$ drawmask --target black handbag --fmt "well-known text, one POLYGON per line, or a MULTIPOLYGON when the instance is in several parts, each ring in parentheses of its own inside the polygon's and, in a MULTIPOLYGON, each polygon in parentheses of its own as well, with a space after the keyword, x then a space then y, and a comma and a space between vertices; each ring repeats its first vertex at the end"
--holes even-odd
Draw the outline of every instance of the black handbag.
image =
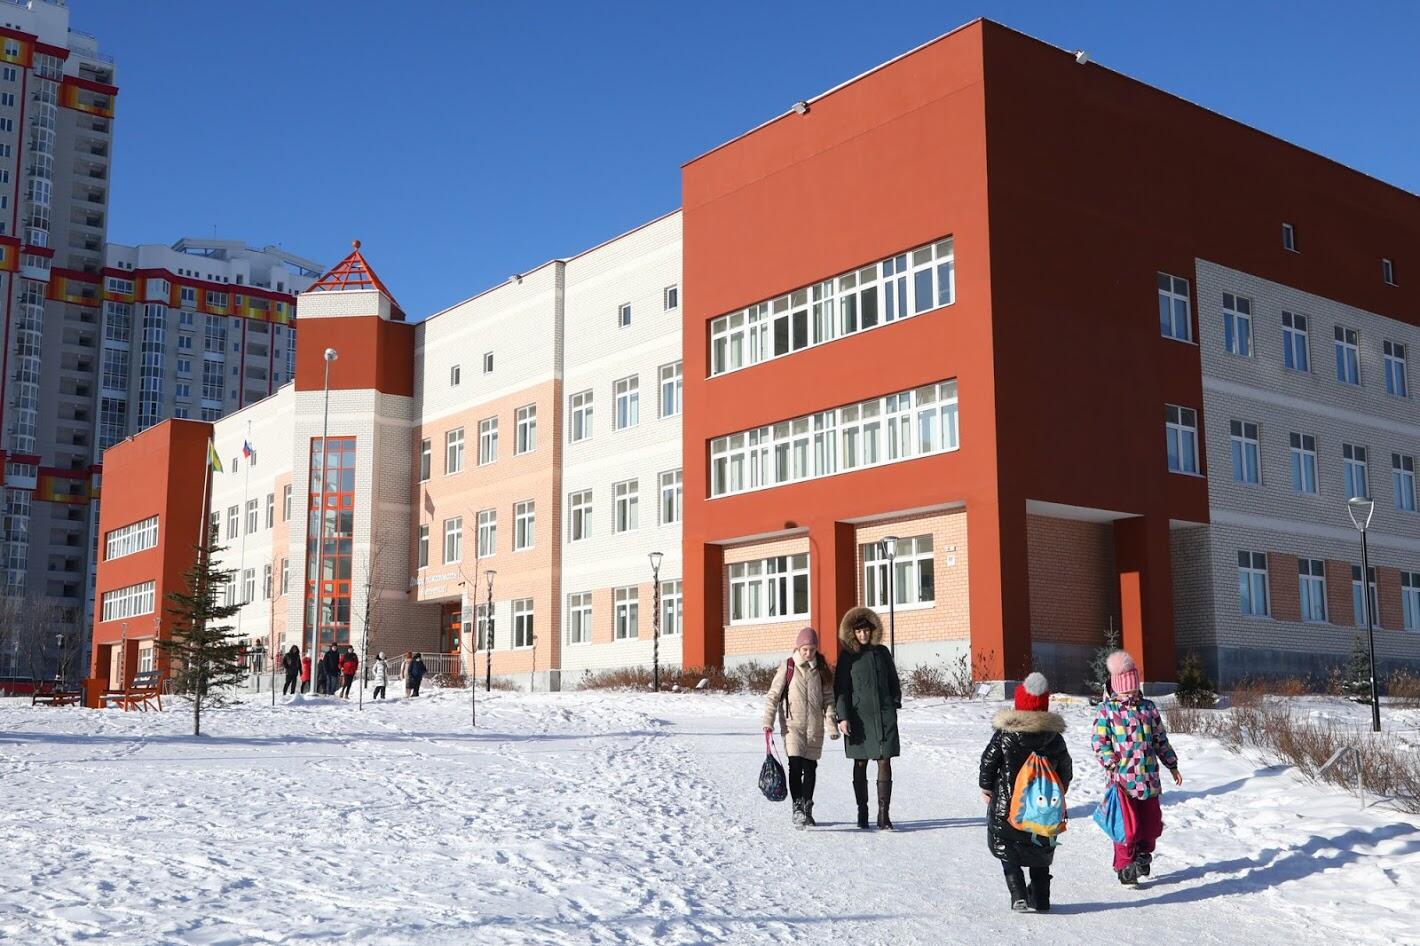
POLYGON ((766 755, 760 771, 759 780, 759 789, 770 802, 783 801, 787 796, 787 782, 784 768, 774 754, 771 732, 765 731, 766 755))

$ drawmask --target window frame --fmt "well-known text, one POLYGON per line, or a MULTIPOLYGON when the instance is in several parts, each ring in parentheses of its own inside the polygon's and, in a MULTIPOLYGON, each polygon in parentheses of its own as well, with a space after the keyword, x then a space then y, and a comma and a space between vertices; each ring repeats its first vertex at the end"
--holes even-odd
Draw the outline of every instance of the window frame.
MULTIPOLYGON (((893 589, 892 607, 901 610, 925 609, 935 607, 936 576, 934 536, 930 533, 898 538, 891 562, 893 589), (931 585, 931 597, 922 597, 924 570, 931 585), (896 595, 900 589, 910 589, 912 594, 896 595), (924 563, 931 567, 923 569, 924 563)), ((859 553, 862 564, 861 581, 861 602, 864 606, 876 609, 889 608, 888 585, 889 557, 884 554, 881 541, 859 543, 859 553)))
POLYGON ((1409 397, 1408 374, 1408 348, 1406 344, 1386 339, 1383 343, 1383 371, 1385 383, 1385 391, 1388 396, 1405 399, 1409 397))
POLYGON ((465 444, 465 433, 463 425, 445 432, 445 461, 444 476, 455 475, 463 472, 464 468, 465 444))
POLYGON ((568 497, 568 544, 585 541, 592 536, 593 492, 590 488, 569 492, 568 497))
POLYGON ((1392 481, 1394 505, 1398 511, 1413 513, 1417 512, 1416 480, 1415 473, 1415 459, 1413 455, 1392 452, 1392 481))
POLYGON ((569 412, 568 431, 569 443, 579 443, 591 439, 593 431, 594 392, 591 388, 569 395, 569 412))
POLYGON ((1362 377, 1359 353, 1359 330, 1336 324, 1334 328, 1334 340, 1336 363, 1336 382, 1355 387, 1362 387, 1362 377), (1349 377, 1354 369, 1354 381, 1349 377))
POLYGON ((663 526, 682 522, 684 513, 683 486, 683 467, 658 473, 658 525, 663 526), (666 514, 669 507, 669 516, 666 514))
POLYGON ((523 551, 535 548, 535 500, 528 499, 514 503, 514 518, 513 551, 523 551))
POLYGON ((1299 612, 1303 623, 1324 624, 1329 623, 1325 560, 1298 558, 1299 582, 1299 612))
POLYGON ((1260 433, 1260 423, 1233 419, 1230 423, 1230 451, 1233 473, 1233 482, 1241 485, 1258 486, 1263 485, 1261 466, 1260 433))
POLYGON ((613 497, 612 510, 613 514, 612 535, 619 535, 639 530, 639 478, 626 479, 612 483, 613 497))
POLYGON ((1169 472, 1180 475, 1201 476, 1202 463, 1199 448, 1198 410, 1180 405, 1165 404, 1166 441, 1166 456, 1169 472), (1184 463, 1184 452, 1185 440, 1191 447, 1192 469, 1187 469, 1184 463), (1172 441, 1175 434, 1177 435, 1177 448, 1178 464, 1175 465, 1172 449, 1174 445, 1172 441), (1176 420, 1169 420, 1169 411, 1175 412, 1176 420), (1185 418, 1191 418, 1191 422, 1185 418))
POLYGON ((613 405, 613 431, 618 432, 639 426, 639 373, 618 379, 613 382, 614 400, 613 405))
POLYGON ((443 520, 443 564, 453 564, 461 562, 462 544, 463 518, 460 514, 443 520))
POLYGON ((639 586, 619 586, 613 589, 613 641, 639 640, 639 586))
POLYGON ((479 421, 478 436, 478 466, 483 467, 498 461, 499 419, 496 415, 479 421))
POLYGON ((678 360, 670 364, 660 366, 658 370, 658 417, 663 418, 680 415, 683 410, 683 360, 678 360), (669 393, 671 409, 667 410, 667 399, 669 393))
POLYGON ((1285 310, 1281 312, 1283 344, 1283 366, 1287 370, 1311 374, 1311 365, 1309 343, 1309 321, 1306 314, 1285 310))
POLYGON ((1343 471, 1343 483, 1348 494, 1345 498, 1372 498, 1369 489, 1369 453, 1367 447, 1358 444, 1342 443, 1343 471), (1363 491, 1354 491, 1358 481, 1363 491))
POLYGON ((1297 494, 1315 496, 1319 495, 1319 476, 1317 443, 1315 435, 1295 432, 1289 432, 1289 468, 1293 492, 1297 494), (1307 473, 1310 473, 1311 489, 1306 489, 1307 473))
POLYGON ((515 409, 515 455, 521 455, 532 452, 536 449, 537 407, 535 403, 515 409))
POLYGON ((1224 292, 1222 307, 1224 335, 1223 339, 1225 352, 1242 357, 1253 357, 1255 350, 1253 331, 1253 299, 1234 292, 1224 292))
POLYGON ((1237 554, 1237 562, 1239 593, 1239 614, 1246 618, 1271 618, 1270 594, 1267 553, 1239 550, 1237 554), (1257 605, 1259 591, 1261 596, 1261 611, 1257 605))
POLYGON ((497 508, 489 508, 478 511, 476 519, 476 557, 480 560, 494 557, 496 554, 498 525, 497 508))
POLYGON ((535 639, 534 602, 532 598, 521 598, 511 601, 512 632, 510 640, 512 650, 531 649, 535 646, 535 639))
POLYGON ((568 623, 565 643, 569 645, 584 645, 593 643, 593 596, 591 591, 584 592, 568 593, 567 604, 568 623))

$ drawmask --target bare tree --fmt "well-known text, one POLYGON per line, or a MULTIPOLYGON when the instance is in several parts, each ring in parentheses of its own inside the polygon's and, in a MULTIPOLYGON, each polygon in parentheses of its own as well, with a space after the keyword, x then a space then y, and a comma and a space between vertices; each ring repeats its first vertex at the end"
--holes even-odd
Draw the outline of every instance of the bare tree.
POLYGON ((373 540, 370 549, 360 557, 364 572, 361 671, 358 707, 363 709, 363 696, 366 682, 369 678, 371 643, 379 638, 384 616, 383 598, 375 581, 382 560, 385 556, 385 543, 373 540))
POLYGON ((16 672, 27 672, 32 681, 51 679, 71 681, 81 656, 81 629, 74 611, 51 600, 33 595, 15 595, 5 607, 9 610, 10 650, 16 662, 16 672))

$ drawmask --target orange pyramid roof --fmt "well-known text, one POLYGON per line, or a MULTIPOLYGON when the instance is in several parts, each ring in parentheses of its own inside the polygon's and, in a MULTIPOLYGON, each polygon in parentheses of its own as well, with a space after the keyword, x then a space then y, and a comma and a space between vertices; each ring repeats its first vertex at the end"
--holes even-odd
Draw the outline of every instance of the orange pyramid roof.
POLYGON ((358 239, 353 241, 353 251, 304 291, 309 292, 357 290, 376 289, 388 298, 395 309, 400 308, 392 295, 369 265, 360 252, 361 243, 358 239))

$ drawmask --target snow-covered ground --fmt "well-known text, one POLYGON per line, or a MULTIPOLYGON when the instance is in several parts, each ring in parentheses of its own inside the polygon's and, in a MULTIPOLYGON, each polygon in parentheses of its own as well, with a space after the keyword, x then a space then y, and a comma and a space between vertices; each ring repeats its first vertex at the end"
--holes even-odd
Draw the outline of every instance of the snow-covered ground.
POLYGON ((832 742, 820 767, 816 831, 792 831, 788 804, 765 802, 754 785, 763 752, 755 699, 698 694, 479 694, 479 729, 469 728, 467 692, 438 692, 364 708, 318 700, 275 706, 254 702, 210 714, 196 740, 187 715, 0 706, 0 943, 302 943, 443 944, 794 942, 912 943, 1073 942, 1230 943, 1420 943, 1420 819, 1360 801, 1204 741, 1177 737, 1186 784, 1164 798, 1165 832, 1148 886, 1122 890, 1110 869, 1107 841, 1088 818, 1104 787, 1088 751, 1088 708, 1065 706, 1078 776, 1070 795, 1074 821, 1056 858, 1053 914, 1012 915, 998 864, 987 852, 975 771, 996 705, 910 700, 902 716, 905 755, 895 763, 894 833, 860 832, 852 824, 850 766, 832 742))

